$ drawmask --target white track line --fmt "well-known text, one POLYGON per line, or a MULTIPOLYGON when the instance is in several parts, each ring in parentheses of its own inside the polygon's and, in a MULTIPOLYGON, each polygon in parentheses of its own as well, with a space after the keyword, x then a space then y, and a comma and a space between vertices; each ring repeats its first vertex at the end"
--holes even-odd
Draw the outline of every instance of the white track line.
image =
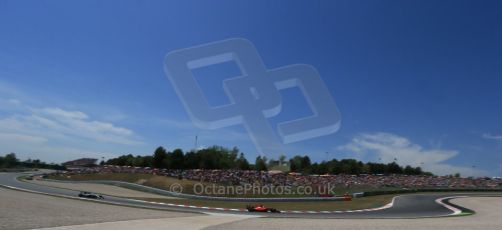
POLYGON ((468 196, 454 196, 450 197, 445 197, 437 199, 436 198, 435 202, 454 212, 448 215, 458 215, 463 212, 461 210, 457 208, 447 204, 443 202, 444 200, 451 199, 461 198, 465 198, 468 196))

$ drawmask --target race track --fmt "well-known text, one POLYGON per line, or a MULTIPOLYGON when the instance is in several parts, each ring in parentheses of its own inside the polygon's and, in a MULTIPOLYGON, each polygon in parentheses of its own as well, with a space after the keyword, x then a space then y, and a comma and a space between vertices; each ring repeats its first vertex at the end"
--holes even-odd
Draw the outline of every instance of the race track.
POLYGON ((71 190, 46 186, 18 181, 17 177, 27 174, 19 173, 2 173, 0 176, 0 185, 13 189, 17 189, 50 195, 61 196, 69 198, 87 200, 95 202, 109 203, 119 205, 138 207, 154 209, 187 212, 208 213, 206 212, 248 215, 261 215, 269 217, 290 217, 313 218, 390 218, 412 218, 431 217, 446 216, 459 213, 461 208, 447 203, 448 198, 444 200, 446 204, 442 204, 436 200, 447 197, 462 196, 477 196, 480 194, 450 194, 446 195, 432 194, 421 194, 403 195, 395 197, 393 204, 381 209, 377 209, 369 211, 365 210, 322 213, 324 212, 303 212, 273 213, 265 213, 261 214, 253 213, 249 213, 242 210, 232 209, 223 209, 204 207, 195 207, 170 205, 111 196, 106 196, 105 200, 94 200, 81 198, 77 198, 78 192, 71 190))

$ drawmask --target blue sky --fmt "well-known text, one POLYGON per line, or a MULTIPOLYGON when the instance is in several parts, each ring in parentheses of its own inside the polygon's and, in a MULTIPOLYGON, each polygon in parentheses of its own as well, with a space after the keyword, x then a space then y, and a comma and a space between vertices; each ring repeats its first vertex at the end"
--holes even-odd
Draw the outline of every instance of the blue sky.
MULTIPOLYGON (((399 163, 420 166, 439 174, 460 172, 464 175, 502 176, 502 26, 502 3, 497 1, 203 1, 0 1, 0 153, 16 152, 22 158, 40 158, 47 161, 59 162, 85 156, 109 158, 124 153, 151 154, 156 147, 193 149, 195 135, 199 135, 199 145, 237 146, 252 160, 256 155, 256 149, 242 126, 237 126, 214 130, 202 130, 193 125, 163 70, 163 58, 170 51, 235 37, 248 38, 255 46, 268 69, 298 63, 305 63, 314 66, 329 89, 342 115, 341 129, 334 134, 286 145, 287 155, 308 154, 317 161, 333 158, 352 158, 387 162, 397 158, 399 163)), ((234 66, 221 66, 196 76, 210 104, 219 105, 228 102, 221 81, 238 74, 234 66)), ((289 89, 282 91, 283 109, 277 117, 269 119, 272 125, 311 114, 299 90, 289 89)))

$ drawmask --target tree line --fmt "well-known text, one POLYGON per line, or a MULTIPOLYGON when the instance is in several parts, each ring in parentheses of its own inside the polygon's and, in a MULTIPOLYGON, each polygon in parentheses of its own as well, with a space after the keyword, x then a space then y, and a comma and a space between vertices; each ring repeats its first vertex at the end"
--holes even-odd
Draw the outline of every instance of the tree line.
POLYGON ((51 163, 51 164, 46 163, 38 159, 32 160, 33 159, 28 159, 24 161, 19 160, 16 155, 15 153, 10 153, 3 156, 0 156, 0 168, 4 169, 7 168, 43 168, 48 169, 63 170, 66 168, 63 166, 59 165, 51 163))
POLYGON ((307 174, 399 174, 414 175, 431 174, 423 171, 420 167, 405 166, 401 166, 394 162, 385 164, 369 162, 365 163, 354 159, 350 159, 323 161, 319 163, 312 163, 308 156, 295 156, 288 160, 286 156, 282 155, 277 159, 269 159, 263 156, 258 156, 255 160, 254 164, 250 164, 243 154, 239 149, 235 147, 231 149, 219 146, 214 146, 201 150, 184 152, 180 149, 169 151, 162 147, 158 147, 151 156, 144 156, 128 154, 113 158, 101 163, 102 164, 123 166, 148 167, 170 169, 233 169, 266 171, 270 169, 281 168, 286 168, 291 172, 307 174))
POLYGON ((311 163, 309 156, 294 156, 289 162, 290 170, 293 172, 298 172, 312 174, 350 174, 354 175, 363 174, 395 174, 418 175, 432 175, 431 173, 423 171, 421 167, 413 167, 408 165, 403 167, 394 162, 388 163, 377 163, 369 162, 365 163, 354 159, 345 159, 341 160, 333 159, 329 161, 323 161, 319 163, 311 163))
POLYGON ((252 169, 244 154, 239 152, 239 149, 235 147, 231 149, 218 146, 212 146, 212 147, 196 151, 189 151, 185 153, 180 149, 176 149, 172 151, 168 151, 162 147, 158 147, 151 156, 134 156, 131 154, 120 156, 101 163, 101 164, 125 166, 145 167, 149 167, 171 169, 238 169, 247 170, 252 169))

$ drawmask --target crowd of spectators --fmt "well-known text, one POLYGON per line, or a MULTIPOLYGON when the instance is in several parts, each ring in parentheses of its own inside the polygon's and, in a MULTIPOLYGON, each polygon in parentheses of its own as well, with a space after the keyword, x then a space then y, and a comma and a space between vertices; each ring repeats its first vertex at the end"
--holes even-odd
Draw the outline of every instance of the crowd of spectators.
POLYGON ((315 186, 329 184, 346 188, 384 188, 388 187, 405 188, 443 188, 466 189, 502 189, 502 178, 474 177, 437 176, 419 175, 410 175, 392 174, 388 175, 380 174, 372 175, 368 174, 352 175, 338 174, 340 175, 304 175, 297 173, 288 173, 277 171, 235 170, 204 170, 200 169, 190 170, 181 170, 159 169, 144 167, 118 166, 105 165, 96 167, 75 169, 65 173, 72 174, 95 173, 137 173, 152 174, 182 179, 221 184, 228 185, 237 185, 252 184, 282 186, 315 186))

